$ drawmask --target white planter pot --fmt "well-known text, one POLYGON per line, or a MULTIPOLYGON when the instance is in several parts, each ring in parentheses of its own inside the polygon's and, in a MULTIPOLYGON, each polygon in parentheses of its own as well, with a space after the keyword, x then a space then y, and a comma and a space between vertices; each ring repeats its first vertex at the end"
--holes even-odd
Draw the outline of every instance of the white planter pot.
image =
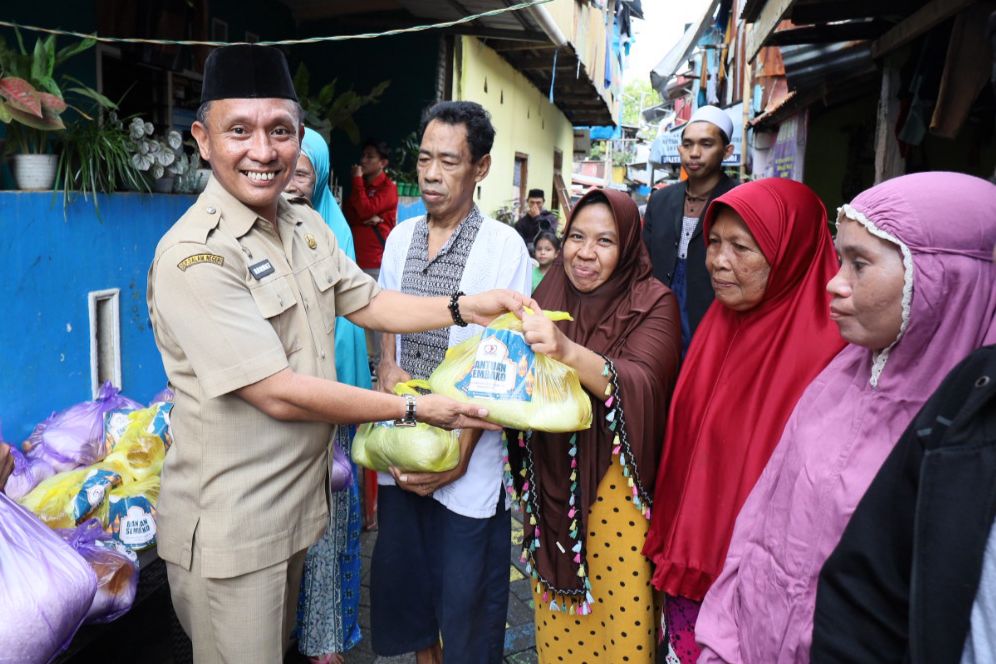
POLYGON ((58 159, 57 155, 47 154, 20 154, 14 156, 14 174, 19 188, 26 191, 51 190, 54 183, 58 159))

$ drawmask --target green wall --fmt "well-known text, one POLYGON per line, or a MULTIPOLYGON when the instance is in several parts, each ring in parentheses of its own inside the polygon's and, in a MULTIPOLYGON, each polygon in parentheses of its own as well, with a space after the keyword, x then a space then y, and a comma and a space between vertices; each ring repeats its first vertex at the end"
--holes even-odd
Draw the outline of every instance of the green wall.
POLYGON ((853 198, 856 194, 872 185, 874 178, 874 140, 877 97, 868 96, 826 109, 811 107, 808 130, 803 180, 820 196, 827 208, 828 215, 833 221, 837 207, 853 198))
POLYGON ((244 39, 246 30, 252 32, 259 36, 261 40, 276 40, 294 38, 297 32, 293 17, 287 6, 275 0, 208 0, 210 17, 220 19, 228 23, 228 33, 230 42, 244 39))

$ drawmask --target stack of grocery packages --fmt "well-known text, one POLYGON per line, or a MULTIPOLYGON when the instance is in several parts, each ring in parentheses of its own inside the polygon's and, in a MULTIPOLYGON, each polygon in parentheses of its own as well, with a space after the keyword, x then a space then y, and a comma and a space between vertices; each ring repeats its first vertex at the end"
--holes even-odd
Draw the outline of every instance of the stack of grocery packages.
POLYGON ((0 496, 0 617, 0 664, 48 662, 68 646, 81 624, 110 622, 130 610, 138 587, 138 552, 155 546, 155 519, 162 464, 170 443, 169 422, 172 400, 168 390, 159 394, 147 408, 123 396, 109 383, 105 383, 94 401, 79 403, 37 425, 20 449, 12 447, 15 468, 0 496))

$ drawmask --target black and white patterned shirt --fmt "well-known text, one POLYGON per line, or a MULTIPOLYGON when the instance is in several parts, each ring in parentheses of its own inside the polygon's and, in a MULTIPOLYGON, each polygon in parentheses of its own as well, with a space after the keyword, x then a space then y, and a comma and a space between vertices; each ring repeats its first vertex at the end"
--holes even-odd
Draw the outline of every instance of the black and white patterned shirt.
MULTIPOLYGON (((401 283, 401 292, 421 296, 449 296, 458 291, 469 254, 484 218, 475 204, 466 217, 454 230, 447 242, 432 260, 428 260, 428 216, 411 223, 416 224, 406 258, 401 283)), ((416 379, 426 379, 443 360, 449 345, 449 328, 443 328, 438 330, 400 335, 400 367, 416 379)))
MULTIPOLYGON (((532 268, 523 240, 513 228, 498 221, 484 216, 475 208, 453 233, 450 240, 433 262, 427 261, 428 227, 424 219, 418 218, 399 223, 387 238, 379 279, 382 288, 416 294, 448 296, 458 289, 473 295, 497 288, 505 288, 524 294, 529 293, 532 268)), ((464 476, 434 492, 432 497, 448 510, 467 518, 482 519, 494 516, 499 506, 508 507, 507 499, 499 501, 503 464, 502 441, 498 431, 485 431, 476 445, 464 476)), ((447 349, 464 342, 482 332, 482 327, 472 324, 466 327, 451 326, 435 333, 397 335, 394 353, 397 363, 419 379, 428 376, 443 359, 447 349)), ((393 484, 392 475, 379 472, 378 484, 393 484)))

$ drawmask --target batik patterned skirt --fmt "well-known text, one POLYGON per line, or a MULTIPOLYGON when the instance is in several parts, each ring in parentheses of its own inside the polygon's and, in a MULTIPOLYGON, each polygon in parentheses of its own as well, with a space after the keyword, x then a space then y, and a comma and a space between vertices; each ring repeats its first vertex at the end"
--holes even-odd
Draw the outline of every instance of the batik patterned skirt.
MULTIPOLYGON (((354 480, 349 488, 333 493, 330 502, 330 523, 323 537, 310 548, 307 554, 299 599, 298 624, 298 647, 301 653, 308 656, 316 656, 328 653, 344 653, 358 644, 361 638, 358 616, 360 597, 361 572, 360 537, 362 518, 357 484, 354 480)), ((340 446, 349 458, 355 427, 338 426, 335 443, 340 446)), ((357 477, 358 469, 353 466, 353 477, 357 477)))

